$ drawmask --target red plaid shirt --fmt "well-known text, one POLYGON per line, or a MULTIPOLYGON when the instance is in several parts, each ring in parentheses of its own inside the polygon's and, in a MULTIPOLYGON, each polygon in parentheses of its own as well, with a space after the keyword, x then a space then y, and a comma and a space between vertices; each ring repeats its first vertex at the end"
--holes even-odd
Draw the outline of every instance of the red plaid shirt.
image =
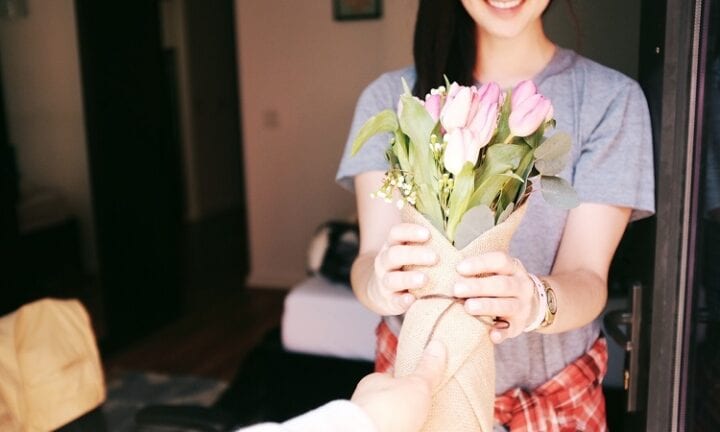
MULTIPOLYGON (((607 344, 605 338, 599 338, 589 351, 569 365, 548 381, 530 392, 519 388, 510 389, 495 399, 495 421, 507 427, 513 432, 547 432, 606 431, 605 404, 601 383, 607 369, 607 344)), ((375 369, 379 372, 392 372, 397 348, 397 338, 383 320, 376 330, 377 338, 375 369)))

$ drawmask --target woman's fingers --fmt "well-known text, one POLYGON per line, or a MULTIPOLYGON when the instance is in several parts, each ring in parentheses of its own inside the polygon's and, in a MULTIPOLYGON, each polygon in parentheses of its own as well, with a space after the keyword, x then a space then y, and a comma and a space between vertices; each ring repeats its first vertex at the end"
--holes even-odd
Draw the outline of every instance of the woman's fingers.
POLYGON ((388 271, 399 270, 406 266, 414 265, 421 266, 430 266, 436 263, 438 258, 436 253, 428 247, 417 245, 394 245, 386 248, 379 256, 379 263, 383 271, 388 271))
POLYGON ((526 325, 521 321, 521 317, 527 315, 528 311, 528 305, 515 298, 473 298, 465 301, 465 308, 468 313, 476 316, 497 317, 500 319, 490 331, 490 338, 495 344, 500 343, 506 339, 511 337, 515 337, 521 333, 526 325))
POLYGON ((465 309, 469 314, 479 316, 506 317, 515 315, 521 310, 522 306, 521 302, 516 298, 508 297, 503 298, 472 298, 465 301, 465 309))
POLYGON ((386 273, 383 277, 383 286, 390 291, 397 292, 422 288, 427 282, 427 277, 422 271, 393 271, 386 273))
POLYGON ((525 271, 520 261, 506 253, 502 252, 491 252, 468 258, 460 262, 457 267, 457 270, 460 275, 468 277, 487 274, 512 275, 518 272, 525 271))
POLYGON ((392 227, 389 233, 387 241, 389 245, 393 245, 409 243, 426 243, 430 238, 430 233, 428 229, 420 225, 409 223, 400 223, 392 227))
POLYGON ((458 279, 454 287, 454 295, 460 298, 483 297, 516 297, 518 294, 516 285, 512 278, 506 276, 492 275, 494 276, 476 277, 462 277, 458 279))

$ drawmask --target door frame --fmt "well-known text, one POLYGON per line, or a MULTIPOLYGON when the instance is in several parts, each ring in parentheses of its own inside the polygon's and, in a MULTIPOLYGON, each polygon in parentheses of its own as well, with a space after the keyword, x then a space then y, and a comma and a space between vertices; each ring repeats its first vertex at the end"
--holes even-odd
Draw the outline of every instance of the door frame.
POLYGON ((665 34, 663 72, 661 121, 654 126, 659 132, 659 142, 656 147, 657 167, 656 177, 657 217, 654 271, 652 297, 645 302, 646 310, 643 316, 651 317, 643 332, 642 351, 648 352, 646 374, 641 381, 646 383, 645 430, 682 430, 681 397, 683 376, 682 357, 688 290, 691 286, 692 266, 691 245, 693 241, 691 228, 692 218, 691 204, 696 146, 695 128, 699 57, 700 27, 702 0, 666 0, 665 34))

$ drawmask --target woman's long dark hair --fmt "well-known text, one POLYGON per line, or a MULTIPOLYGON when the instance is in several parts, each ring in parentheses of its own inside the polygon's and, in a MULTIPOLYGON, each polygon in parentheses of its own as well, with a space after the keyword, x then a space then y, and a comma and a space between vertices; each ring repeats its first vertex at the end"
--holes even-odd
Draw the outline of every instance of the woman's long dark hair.
POLYGON ((464 85, 472 85, 474 81, 473 75, 476 59, 476 25, 459 0, 420 0, 415 28, 413 52, 417 78, 412 94, 422 98, 433 88, 444 84, 443 74, 451 80, 464 85))

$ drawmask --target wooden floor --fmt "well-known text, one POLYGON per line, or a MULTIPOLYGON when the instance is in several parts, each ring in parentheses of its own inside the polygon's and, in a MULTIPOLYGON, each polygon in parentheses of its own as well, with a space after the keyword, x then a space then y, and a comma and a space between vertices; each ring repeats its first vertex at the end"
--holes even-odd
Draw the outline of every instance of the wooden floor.
POLYGON ((209 377, 228 381, 232 379, 243 357, 261 340, 268 330, 279 326, 286 290, 245 288, 247 269, 247 259, 241 259, 244 255, 242 219, 236 208, 199 222, 188 224, 183 238, 184 250, 184 263, 181 277, 185 312, 181 318, 117 353, 108 356, 104 360, 106 372, 110 374, 123 370, 136 370, 175 374, 185 374, 209 377))
POLYGON ((227 381, 232 379, 243 357, 260 341, 267 331, 279 325, 286 291, 277 289, 253 289, 249 288, 218 293, 196 301, 192 311, 182 318, 133 345, 129 348, 104 360, 106 372, 110 376, 118 371, 131 370, 150 371, 173 374, 188 374, 215 378, 227 381))

